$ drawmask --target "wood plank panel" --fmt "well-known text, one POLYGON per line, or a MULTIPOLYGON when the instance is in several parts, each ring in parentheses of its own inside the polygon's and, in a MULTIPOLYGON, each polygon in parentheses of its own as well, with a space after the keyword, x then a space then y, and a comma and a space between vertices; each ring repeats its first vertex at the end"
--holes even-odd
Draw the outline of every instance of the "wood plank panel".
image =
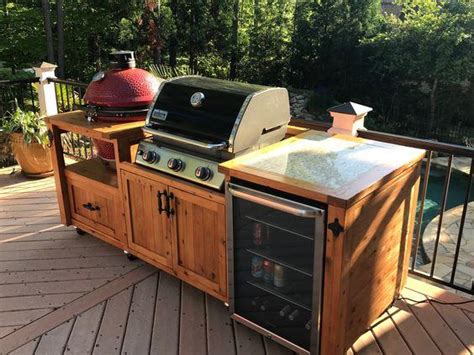
MULTIPOLYGON (((0 233, 0 243, 20 242, 43 241, 66 240, 81 239, 73 229, 57 231, 53 228, 51 229, 47 229, 43 231, 39 230, 35 232, 23 233, 14 233, 4 234, 0 233)), ((93 238, 88 236, 84 236, 81 238, 93 238)))
POLYGON ((179 333, 181 289, 181 282, 176 278, 166 273, 162 272, 160 275, 156 301, 152 339, 150 353, 156 355, 165 354, 178 354, 179 333))
POLYGON ((0 297, 11 297, 22 296, 45 295, 69 293, 83 293, 88 292, 106 283, 109 279, 94 279, 90 280, 83 280, 61 281, 40 282, 16 284, 4 285, 0 285, 0 297))
MULTIPOLYGON (((63 239, 47 240, 43 240, 37 241, 35 240, 26 242, 22 241, 14 241, 10 242, 2 243, 0 250, 1 252, 5 252, 25 250, 48 250, 57 249, 66 250, 76 248, 95 248, 99 246, 104 247, 108 245, 97 238, 90 238, 86 236, 83 238, 76 238, 75 234, 70 233, 69 238, 63 239)), ((111 248, 110 246, 107 247, 111 248)))
MULTIPOLYGON (((382 351, 387 354, 391 353, 398 354, 408 354, 412 352, 405 342, 403 338, 397 329, 389 313, 384 312, 384 314, 376 320, 371 328, 374 335, 382 351)), ((395 307, 392 307, 392 312, 396 311, 395 307)))
POLYGON ((158 273, 157 273, 135 285, 127 326, 122 348, 122 353, 129 354, 143 354, 148 353, 150 348, 154 314, 155 304, 155 300, 157 291, 158 273))
MULTIPOLYGON (((468 351, 461 342, 435 310, 431 304, 426 302, 422 303, 417 303, 407 300, 410 309, 424 327, 432 339, 443 353, 448 354, 469 354, 468 351)), ((410 290, 405 289, 403 293, 403 297, 409 297, 417 301, 422 301, 426 299, 426 297, 410 290)))
POLYGON ((70 229, 70 227, 65 226, 61 224, 55 223, 51 224, 32 225, 10 226, 6 226, 2 227, 1 232, 3 234, 10 234, 25 233, 38 232, 38 230, 44 230, 44 231, 53 229, 56 231, 66 231, 70 229))
MULTIPOLYGON (((14 349, 33 339, 69 319, 87 310, 93 306, 106 300, 116 294, 156 272, 156 269, 148 266, 143 266, 126 274, 87 294, 56 310, 21 328, 14 333, 0 339, 0 349, 5 349, 9 350, 14 349)), ((51 296, 43 296, 42 299, 46 298, 51 296)), ((128 312, 128 307, 125 311, 128 312)))
POLYGON ((0 261, 0 270, 5 271, 51 270, 80 268, 85 267, 100 267, 119 266, 124 264, 127 259, 123 254, 119 256, 111 256, 89 257, 62 259, 32 260, 27 262, 21 261, 0 261))
POLYGON ((286 348, 272 340, 267 338, 263 338, 266 354, 271 355, 292 355, 295 353, 287 348, 286 348))
POLYGON ((227 354, 235 354, 235 341, 233 331, 232 322, 230 318, 230 313, 222 301, 216 299, 206 294, 206 298, 207 330, 207 334, 208 354, 212 355, 227 354))
POLYGON ((442 354, 438 348, 423 327, 412 313, 408 306, 402 301, 396 301, 394 304, 388 311, 392 319, 403 338, 414 354, 442 354))
POLYGON ((0 190, 0 199, 5 200, 16 198, 21 199, 34 199, 46 197, 54 196, 54 187, 48 186, 43 186, 39 187, 18 188, 4 189, 0 190))
POLYGON ((234 321, 233 322, 234 328, 237 353, 239 355, 260 355, 265 354, 265 349, 263 343, 262 336, 246 327, 234 321))
POLYGON ((474 313, 472 312, 467 311, 463 310, 462 310, 463 312, 471 321, 472 322, 474 323, 474 313))
MULTIPOLYGON (((467 300, 463 297, 447 290, 427 283, 411 277, 408 279, 406 287, 404 291, 409 289, 440 301, 448 303, 457 302, 462 302, 467 300)), ((457 305, 457 307, 473 313, 474 313, 474 303, 466 303, 457 305)))
POLYGON ((7 335, 11 333, 21 327, 22 326, 17 326, 13 327, 0 327, 0 338, 2 338, 7 335))
POLYGON ((130 263, 119 266, 109 267, 83 268, 79 269, 56 270, 38 271, 5 272, 0 272, 0 285, 24 283, 28 283, 40 281, 50 282, 76 280, 107 279, 113 279, 125 274, 140 266, 142 264, 130 263))
POLYGON ((9 355, 32 355, 34 354, 40 340, 40 338, 37 338, 9 353, 9 355))
POLYGON ((176 242, 174 246, 174 264, 179 276, 191 283, 198 285, 209 293, 222 300, 227 301, 227 272, 226 268, 227 258, 225 224, 225 206, 210 199, 204 199, 187 192, 182 191, 175 188, 170 188, 170 192, 174 195, 173 201, 175 213, 172 217, 172 228, 173 238, 176 242))
POLYGON ((376 341, 373 335, 369 330, 361 336, 356 340, 352 347, 356 354, 365 355, 382 355, 383 353, 376 341))
POLYGON ((474 353, 474 325, 470 319, 464 314, 462 310, 453 306, 449 305, 438 304, 433 302, 431 304, 450 327, 451 329, 457 336, 468 350, 472 353, 474 353))
POLYGON ((18 199, 4 200, 0 199, 0 211, 30 211, 34 207, 38 209, 45 210, 55 210, 59 212, 58 206, 58 202, 55 197, 45 197, 43 198, 38 198, 34 200, 34 203, 29 202, 22 199, 18 199))
POLYGON ((35 250, 5 251, 0 250, 0 262, 5 261, 25 260, 60 259, 95 257, 112 256, 123 256, 123 251, 119 249, 108 246, 96 246, 89 247, 63 248, 59 254, 57 250, 43 250, 45 249, 35 250))
POLYGON ((83 292, 77 292, 75 293, 63 294, 47 295, 25 296, 21 296, 6 298, 0 298, 0 311, 6 311, 34 309, 45 308, 58 308, 76 299, 84 294, 83 292))
POLYGON ((6 219, 16 219, 18 220, 23 218, 32 217, 36 218, 41 217, 46 217, 57 216, 59 212, 59 209, 42 210, 40 209, 39 208, 38 204, 34 204, 34 210, 26 211, 20 211, 14 212, 8 211, 0 212, 0 218, 1 220, 6 219))
POLYGON ((0 327, 6 327, 23 325, 29 323, 46 314, 54 310, 53 308, 46 308, 42 309, 25 310, 17 311, 8 311, 0 312, 0 327))
POLYGON ((35 225, 52 224, 61 224, 60 219, 55 212, 52 216, 32 217, 20 217, 0 218, 0 229, 7 226, 35 225))
POLYGON ((94 347, 93 354, 101 355, 102 354, 116 354, 120 353, 123 339, 125 332, 132 295, 133 287, 129 287, 112 298, 107 302, 104 315, 102 320, 94 347))
POLYGON ((69 336, 74 323, 74 320, 71 319, 63 323, 57 327, 50 331, 42 335, 41 339, 35 351, 35 355, 61 355, 64 353, 69 336))
POLYGON ((65 354, 76 355, 91 354, 93 350, 94 344, 105 307, 105 302, 103 302, 83 313, 77 316, 65 350, 65 354))
POLYGON ((180 321, 180 346, 179 353, 183 355, 192 354, 205 354, 207 351, 206 336, 206 324, 205 313, 204 294, 195 288, 183 282, 182 287, 181 319, 180 321))

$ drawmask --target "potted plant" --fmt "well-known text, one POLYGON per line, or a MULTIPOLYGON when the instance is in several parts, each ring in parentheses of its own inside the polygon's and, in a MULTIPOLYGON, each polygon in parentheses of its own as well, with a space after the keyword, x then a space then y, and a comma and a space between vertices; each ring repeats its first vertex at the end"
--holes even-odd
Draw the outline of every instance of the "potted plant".
POLYGON ((15 111, 11 114, 6 115, 2 120, 1 129, 9 134, 12 148, 15 158, 21 167, 24 174, 33 177, 42 177, 51 175, 53 171, 46 124, 42 118, 36 113, 32 112, 26 112, 20 109, 17 103, 15 111))

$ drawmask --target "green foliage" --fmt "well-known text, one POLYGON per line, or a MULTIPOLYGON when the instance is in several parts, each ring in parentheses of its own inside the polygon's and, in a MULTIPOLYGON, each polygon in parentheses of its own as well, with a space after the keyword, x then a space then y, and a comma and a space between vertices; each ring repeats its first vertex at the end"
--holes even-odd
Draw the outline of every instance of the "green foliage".
POLYGON ((151 64, 149 67, 149 71, 155 76, 159 78, 165 79, 169 79, 175 77, 187 75, 199 75, 199 73, 195 71, 188 66, 184 65, 180 66, 172 67, 165 65, 161 65, 151 64))
POLYGON ((46 125, 43 119, 36 113, 29 111, 23 111, 17 106, 15 111, 2 119, 2 126, 0 127, 3 131, 11 133, 22 133, 24 138, 25 143, 36 142, 43 145, 47 145, 49 142, 46 125))
POLYGON ((46 51, 44 29, 40 8, 24 5, 20 3, 6 2, 6 4, 0 8, 0 60, 4 62, 4 66, 16 70, 36 64, 45 56, 46 51))
MULTIPOLYGON (((402 9, 400 17, 382 16, 380 0, 179 0, 143 1, 117 0, 111 1, 65 0, 65 69, 67 78, 88 82, 94 73, 107 67, 109 53, 116 49, 135 49, 139 65, 165 77, 194 73, 215 77, 252 82, 259 84, 288 86, 311 91, 309 107, 313 113, 322 114, 329 104, 351 100, 375 107, 367 121, 371 128, 410 133, 410 129, 427 121, 429 126, 442 123, 471 126, 474 109, 474 44, 474 6, 472 0, 446 1, 424 0, 397 0, 402 9)), ((39 63, 46 58, 46 46, 40 7, 7 3, 6 7, 0 10, 0 59, 8 67, 19 68, 39 63)), ((51 0, 51 16, 55 28, 55 1, 51 0)))
MULTIPOLYGON (((387 104, 397 102, 403 117, 413 124, 421 118, 426 121, 429 130, 441 116, 448 122, 455 119, 467 123, 472 119, 472 80, 474 76, 474 8, 471 2, 443 3, 437 4, 433 1, 410 0, 403 2, 401 19, 394 16, 387 17, 384 25, 375 35, 362 40, 361 48, 367 56, 371 66, 366 71, 377 80, 373 85, 379 88, 378 94, 385 103, 381 108, 387 104)), ((363 86, 371 85, 366 81, 363 86)), ((390 114, 385 112, 384 117, 390 114)))

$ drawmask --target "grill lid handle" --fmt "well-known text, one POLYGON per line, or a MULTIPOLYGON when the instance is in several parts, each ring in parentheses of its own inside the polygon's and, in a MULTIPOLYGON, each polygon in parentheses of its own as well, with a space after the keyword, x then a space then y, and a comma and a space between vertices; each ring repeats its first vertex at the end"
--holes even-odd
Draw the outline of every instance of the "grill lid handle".
POLYGON ((209 150, 221 150, 227 148, 228 144, 227 142, 213 143, 206 143, 196 140, 189 138, 178 136, 162 131, 151 129, 145 126, 143 129, 144 132, 150 133, 156 136, 170 140, 178 143, 187 144, 192 146, 209 150))

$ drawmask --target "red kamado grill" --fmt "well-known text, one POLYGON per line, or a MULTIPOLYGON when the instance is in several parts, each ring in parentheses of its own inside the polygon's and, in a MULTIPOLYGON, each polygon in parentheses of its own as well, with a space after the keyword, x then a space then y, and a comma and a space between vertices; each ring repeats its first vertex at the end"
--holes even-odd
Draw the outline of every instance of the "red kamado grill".
MULTIPOLYGON (((95 74, 85 93, 84 99, 86 104, 83 108, 89 120, 105 122, 128 122, 144 120, 150 104, 153 100, 159 86, 159 80, 147 71, 135 67, 134 51, 119 51, 111 54, 111 68, 104 72, 99 72, 95 74)), ((113 144, 93 139, 97 150, 98 156, 106 161, 113 162, 115 157, 114 153, 113 144)))

